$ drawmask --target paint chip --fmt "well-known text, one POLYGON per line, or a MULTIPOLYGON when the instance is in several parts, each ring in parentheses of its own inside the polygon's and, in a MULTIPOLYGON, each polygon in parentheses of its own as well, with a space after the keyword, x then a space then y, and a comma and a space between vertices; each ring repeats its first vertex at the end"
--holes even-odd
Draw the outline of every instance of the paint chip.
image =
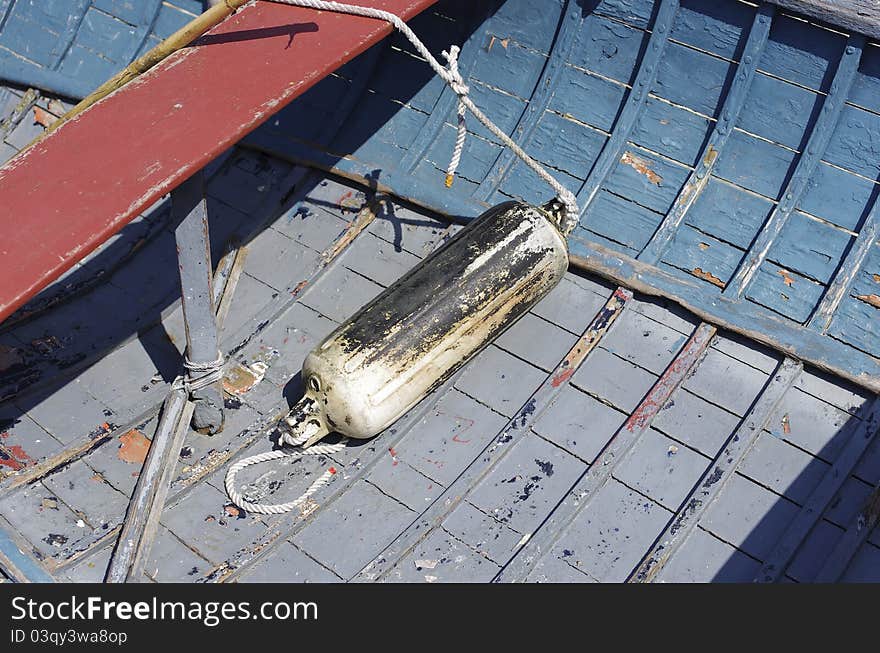
POLYGON ((263 379, 267 368, 264 364, 259 365, 255 363, 249 367, 236 363, 226 370, 222 381, 224 390, 229 394, 239 396, 244 394, 251 390, 263 379))
POLYGON ((880 297, 876 294, 869 294, 867 295, 862 295, 856 296, 856 300, 857 299, 870 305, 876 308, 880 309, 880 297))
POLYGON ((423 559, 418 559, 413 562, 417 570, 425 569, 433 569, 437 566, 438 562, 437 560, 423 559))
POLYGON ((791 431, 790 426, 790 419, 788 414, 785 414, 782 419, 781 422, 784 434, 789 435, 791 431))
POLYGON ((794 279, 790 275, 788 271, 784 269, 778 269, 778 273, 782 278, 785 285, 790 287, 793 285, 794 279))
POLYGON ((144 462, 150 447, 150 441, 145 434, 136 429, 131 429, 119 437, 120 445, 117 455, 119 459, 127 463, 142 465, 144 462))
POLYGON ((34 123, 46 128, 50 127, 58 118, 39 106, 33 107, 34 113, 34 123))
POLYGON ((650 162, 628 151, 620 157, 620 162, 631 167, 639 173, 647 178, 650 183, 660 186, 663 178, 650 168, 650 162))
POLYGON ((707 271, 703 271, 699 266, 692 271, 692 274, 700 278, 709 282, 718 287, 723 288, 725 284, 718 277, 707 271))

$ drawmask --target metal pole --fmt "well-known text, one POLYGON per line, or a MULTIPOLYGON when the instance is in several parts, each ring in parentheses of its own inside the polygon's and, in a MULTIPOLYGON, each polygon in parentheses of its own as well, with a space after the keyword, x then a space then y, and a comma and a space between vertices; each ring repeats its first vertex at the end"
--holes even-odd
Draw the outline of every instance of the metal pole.
MULTIPOLYGON (((209 363, 218 357, 218 336, 212 289, 212 270, 203 174, 199 170, 172 192, 171 199, 172 218, 178 225, 175 231, 182 292, 182 305, 187 341, 187 357, 194 363, 209 363)), ((222 388, 218 383, 193 391, 191 399, 195 404, 192 425, 195 430, 210 435, 222 430, 224 420, 222 388)))

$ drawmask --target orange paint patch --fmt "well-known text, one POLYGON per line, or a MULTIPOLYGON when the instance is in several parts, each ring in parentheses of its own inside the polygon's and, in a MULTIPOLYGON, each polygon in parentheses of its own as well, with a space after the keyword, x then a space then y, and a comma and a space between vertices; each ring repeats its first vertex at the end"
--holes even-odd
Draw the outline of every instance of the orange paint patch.
POLYGON ((705 280, 720 288, 724 288, 724 282, 720 280, 721 279, 707 271, 703 271, 701 268, 697 267, 692 272, 693 275, 705 280))
POLYGON ((790 275, 788 271, 783 269, 778 269, 778 273, 782 278, 785 285, 791 287, 793 284, 794 279, 790 275))
POLYGON ((714 163, 717 158, 718 154, 717 150, 711 145, 710 145, 705 156, 703 160, 704 165, 711 167, 714 163))
POLYGON ((136 429, 132 429, 119 437, 120 447, 117 453, 118 458, 123 461, 132 464, 143 464, 150 447, 150 440, 141 432, 136 429))
POLYGON ((872 275, 874 282, 879 283, 880 283, 880 274, 874 274, 872 275))
POLYGON ((631 167, 639 173, 647 178, 649 182, 659 186, 662 181, 662 177, 652 170, 649 166, 649 161, 638 156, 630 152, 625 152, 621 157, 620 162, 631 167))
POLYGON ((46 128, 52 125, 57 119, 57 117, 40 107, 36 106, 34 108, 34 122, 46 128))

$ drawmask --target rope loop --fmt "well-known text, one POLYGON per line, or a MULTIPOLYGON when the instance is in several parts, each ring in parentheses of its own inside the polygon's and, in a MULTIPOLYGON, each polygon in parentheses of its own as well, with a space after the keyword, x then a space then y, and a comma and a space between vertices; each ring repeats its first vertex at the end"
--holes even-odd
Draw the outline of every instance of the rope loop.
POLYGON ((299 458, 305 455, 330 455, 344 449, 347 444, 347 438, 335 444, 315 444, 307 449, 294 449, 288 446, 282 433, 279 438, 279 442, 284 442, 285 446, 280 449, 266 452, 245 458, 230 466, 227 472, 224 483, 228 495, 233 504, 247 512, 266 515, 287 513, 297 508, 324 486, 330 482, 336 473, 335 467, 330 467, 306 489, 304 493, 292 501, 279 504, 266 504, 254 503, 246 500, 243 494, 238 491, 235 484, 236 475, 243 469, 252 465, 288 457, 299 458))
POLYGON ((437 75, 449 85, 459 98, 457 136, 446 178, 446 186, 450 187, 461 156, 465 136, 464 117, 465 109, 471 112, 483 125, 556 192, 556 196, 566 209, 564 219, 559 229, 566 237, 579 222, 580 214, 575 195, 561 184, 539 163, 531 157, 507 134, 500 129, 473 103, 468 95, 468 88, 458 69, 459 46, 452 46, 443 54, 449 65, 445 68, 430 52, 424 44, 402 19, 393 13, 369 7, 347 4, 326 0, 267 0, 283 4, 373 18, 389 22, 405 36, 437 75))

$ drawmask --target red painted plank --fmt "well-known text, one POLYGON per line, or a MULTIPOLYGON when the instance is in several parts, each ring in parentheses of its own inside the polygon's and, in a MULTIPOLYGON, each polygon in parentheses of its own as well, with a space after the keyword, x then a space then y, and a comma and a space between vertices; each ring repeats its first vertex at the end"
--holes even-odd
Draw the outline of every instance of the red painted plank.
MULTIPOLYGON (((244 7, 189 47, 179 51, 136 80, 97 103, 0 169, 0 253, 5 263, 0 282, 0 322, 108 238, 135 216, 329 73, 390 33, 391 26, 382 21, 259 1, 244 7)), ((436 0, 358 0, 362 4, 385 9, 409 20, 436 0)))

